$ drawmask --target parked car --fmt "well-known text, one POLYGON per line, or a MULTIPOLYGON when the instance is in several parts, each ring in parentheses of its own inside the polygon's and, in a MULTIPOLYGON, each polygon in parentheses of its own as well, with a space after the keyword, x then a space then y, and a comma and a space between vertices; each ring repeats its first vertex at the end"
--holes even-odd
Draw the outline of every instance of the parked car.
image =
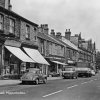
POLYGON ((55 72, 51 72, 49 75, 53 77, 59 77, 60 75, 60 74, 55 72))
POLYGON ((35 82, 35 84, 39 84, 37 83, 42 82, 46 84, 47 80, 47 75, 42 74, 40 70, 41 69, 33 68, 29 68, 26 72, 26 73, 22 75, 21 79, 22 83, 29 82, 35 82))
POLYGON ((66 66, 62 72, 62 77, 65 78, 72 78, 73 79, 78 77, 78 75, 77 71, 76 71, 74 66, 67 66, 67 68, 66 66))
POLYGON ((91 70, 91 73, 94 77, 95 75, 96 74, 94 70, 91 70))
POLYGON ((87 67, 77 67, 76 69, 78 73, 78 77, 84 77, 82 76, 87 77, 91 77, 92 76, 91 71, 91 69, 87 67))

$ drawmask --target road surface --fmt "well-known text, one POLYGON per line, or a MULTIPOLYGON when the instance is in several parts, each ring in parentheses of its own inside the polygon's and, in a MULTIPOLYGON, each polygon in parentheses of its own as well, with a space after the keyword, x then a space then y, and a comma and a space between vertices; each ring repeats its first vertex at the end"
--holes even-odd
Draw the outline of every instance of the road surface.
POLYGON ((0 86, 0 100, 100 100, 100 74, 97 75, 90 78, 86 78, 70 79, 64 79, 54 80, 50 80, 46 83, 48 84, 31 85, 33 84, 22 84, 16 85, 4 86, 0 86))

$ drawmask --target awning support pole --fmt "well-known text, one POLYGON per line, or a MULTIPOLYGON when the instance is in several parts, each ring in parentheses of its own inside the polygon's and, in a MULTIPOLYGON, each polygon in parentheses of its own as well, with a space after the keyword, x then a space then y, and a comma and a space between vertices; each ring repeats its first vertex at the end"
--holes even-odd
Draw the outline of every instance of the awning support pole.
POLYGON ((57 75, 58 73, 58 63, 57 65, 57 75))

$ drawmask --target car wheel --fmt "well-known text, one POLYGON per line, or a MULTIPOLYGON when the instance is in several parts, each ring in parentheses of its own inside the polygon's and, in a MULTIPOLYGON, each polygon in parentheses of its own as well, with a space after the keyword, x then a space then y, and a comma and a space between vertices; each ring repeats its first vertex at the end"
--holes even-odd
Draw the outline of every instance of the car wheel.
POLYGON ((76 75, 76 80, 78 78, 76 75))
POLYGON ((35 82, 36 84, 37 86, 39 84, 39 80, 37 78, 35 82))
POLYGON ((72 76, 71 79, 74 79, 74 76, 72 76))
POLYGON ((22 84, 25 84, 25 81, 22 81, 22 84))
POLYGON ((44 85, 45 84, 47 83, 47 79, 45 78, 43 81, 44 85))
POLYGON ((64 79, 66 79, 65 75, 63 78, 64 79))

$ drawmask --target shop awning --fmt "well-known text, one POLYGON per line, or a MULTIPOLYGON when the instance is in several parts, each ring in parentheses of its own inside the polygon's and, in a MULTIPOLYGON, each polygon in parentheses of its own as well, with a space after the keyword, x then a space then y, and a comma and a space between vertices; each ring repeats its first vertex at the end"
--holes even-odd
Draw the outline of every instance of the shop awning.
POLYGON ((60 61, 52 61, 52 62, 63 65, 67 65, 67 64, 59 62, 60 61))
POLYGON ((43 64, 49 65, 49 64, 45 59, 39 52, 38 50, 29 48, 23 47, 26 52, 32 59, 38 63, 43 64))
POLYGON ((18 58, 24 62, 31 62, 35 63, 35 61, 33 60, 28 56, 19 48, 17 47, 5 46, 8 50, 18 58))

